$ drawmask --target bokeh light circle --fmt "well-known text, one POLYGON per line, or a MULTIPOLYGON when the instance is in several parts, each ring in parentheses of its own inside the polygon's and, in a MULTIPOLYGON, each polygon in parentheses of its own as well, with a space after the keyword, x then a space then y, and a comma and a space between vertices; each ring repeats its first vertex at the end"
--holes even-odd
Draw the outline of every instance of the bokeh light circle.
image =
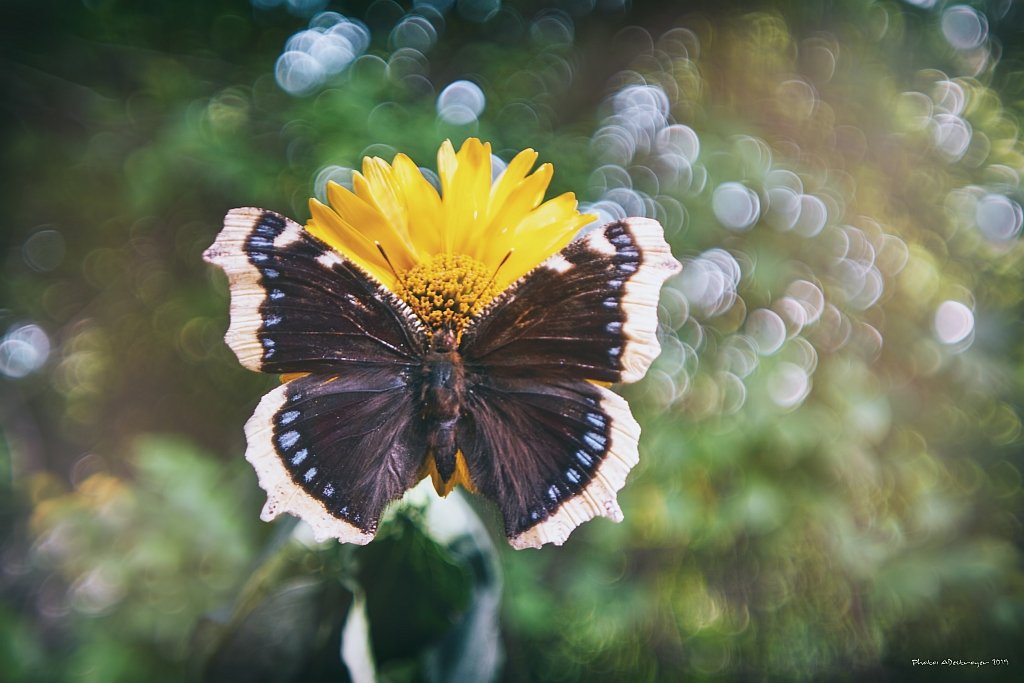
POLYGON ((51 345, 49 337, 42 328, 33 323, 14 324, 0 340, 0 374, 16 379, 27 376, 42 367, 50 355, 51 345))
POLYGON ((438 97, 436 106, 438 115, 445 122, 457 125, 464 125, 475 121, 483 111, 486 105, 486 98, 481 88, 470 80, 459 80, 450 84, 442 90, 438 97))
POLYGON ((975 322, 973 311, 960 301, 948 300, 941 303, 936 310, 934 318, 934 330, 939 341, 947 345, 956 345, 966 340, 973 334, 975 322))
POLYGON ((308 53, 303 51, 291 50, 283 53, 278 59, 275 65, 275 77, 279 86, 288 93, 294 95, 303 95, 308 94, 317 88, 324 80, 325 72, 320 62, 308 53))
POLYGON ((991 240, 1000 241, 1010 240, 1018 236, 1024 222, 1024 213, 1020 204, 1001 194, 988 194, 981 198, 975 206, 975 220, 982 233, 991 240))
POLYGON ((730 230, 740 231, 748 229, 756 223, 760 215, 761 204, 757 193, 738 182, 726 182, 715 188, 712 200, 712 209, 716 218, 722 226, 730 230))
POLYGON ((955 5, 944 10, 941 21, 941 26, 943 34, 951 46, 959 50, 971 50, 982 45, 987 38, 989 30, 988 22, 985 16, 970 6, 962 5, 955 5))

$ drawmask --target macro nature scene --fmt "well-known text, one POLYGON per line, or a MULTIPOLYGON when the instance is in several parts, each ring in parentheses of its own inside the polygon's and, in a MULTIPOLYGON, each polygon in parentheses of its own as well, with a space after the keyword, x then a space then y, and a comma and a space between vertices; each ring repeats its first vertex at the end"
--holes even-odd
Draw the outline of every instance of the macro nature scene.
POLYGON ((1024 139, 1024 7, 1013 0, 185 0, 165 2, 7 0, 0 32, 2 74, 0 278, 0 680, 16 683, 257 682, 450 683, 732 681, 1024 681, 1024 139))

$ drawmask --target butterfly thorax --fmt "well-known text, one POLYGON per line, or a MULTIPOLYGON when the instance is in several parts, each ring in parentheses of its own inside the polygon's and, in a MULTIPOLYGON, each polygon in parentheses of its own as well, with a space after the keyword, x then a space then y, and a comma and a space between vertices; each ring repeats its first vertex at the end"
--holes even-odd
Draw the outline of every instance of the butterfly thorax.
POLYGON ((428 445, 438 472, 443 482, 451 481, 456 469, 456 427, 461 410, 465 389, 464 365, 456 347, 456 333, 447 328, 438 331, 432 336, 429 349, 424 356, 422 369, 421 400, 422 417, 426 424, 428 445))

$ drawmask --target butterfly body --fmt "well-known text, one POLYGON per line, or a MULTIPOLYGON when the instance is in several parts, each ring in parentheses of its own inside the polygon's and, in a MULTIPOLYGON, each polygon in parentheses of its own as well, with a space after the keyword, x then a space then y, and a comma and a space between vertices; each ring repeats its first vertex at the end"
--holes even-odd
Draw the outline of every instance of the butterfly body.
POLYGON ((563 543, 576 526, 596 516, 623 519, 616 497, 638 456, 639 428, 625 401, 606 385, 639 380, 660 351, 656 335, 658 294, 663 281, 680 269, 654 220, 632 219, 610 223, 575 241, 511 285, 461 326, 432 328, 410 306, 366 272, 291 221, 271 211, 250 208, 232 210, 205 258, 225 269, 231 289, 231 323, 225 340, 249 369, 294 377, 265 395, 246 425, 247 453, 268 496, 262 516, 267 521, 286 511, 308 521, 317 537, 360 543, 371 541, 384 507, 429 474, 442 494, 459 483, 496 503, 511 545, 520 548, 563 543))
POLYGON ((466 386, 465 369, 460 355, 455 346, 455 334, 449 330, 435 332, 423 361, 422 372, 421 402, 422 418, 426 424, 428 453, 432 455, 441 483, 448 484, 455 474, 457 448, 456 437, 457 425, 462 412, 466 386))

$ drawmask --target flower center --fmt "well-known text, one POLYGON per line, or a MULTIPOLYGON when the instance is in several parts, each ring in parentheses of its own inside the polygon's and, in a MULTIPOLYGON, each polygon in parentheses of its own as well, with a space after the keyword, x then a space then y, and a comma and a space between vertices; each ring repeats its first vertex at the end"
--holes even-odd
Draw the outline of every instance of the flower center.
POLYGON ((462 255, 439 254, 427 262, 418 264, 399 276, 395 291, 425 323, 431 332, 443 329, 452 329, 459 335, 472 318, 480 313, 484 308, 498 293, 494 283, 494 274, 481 263, 470 257, 462 255))

